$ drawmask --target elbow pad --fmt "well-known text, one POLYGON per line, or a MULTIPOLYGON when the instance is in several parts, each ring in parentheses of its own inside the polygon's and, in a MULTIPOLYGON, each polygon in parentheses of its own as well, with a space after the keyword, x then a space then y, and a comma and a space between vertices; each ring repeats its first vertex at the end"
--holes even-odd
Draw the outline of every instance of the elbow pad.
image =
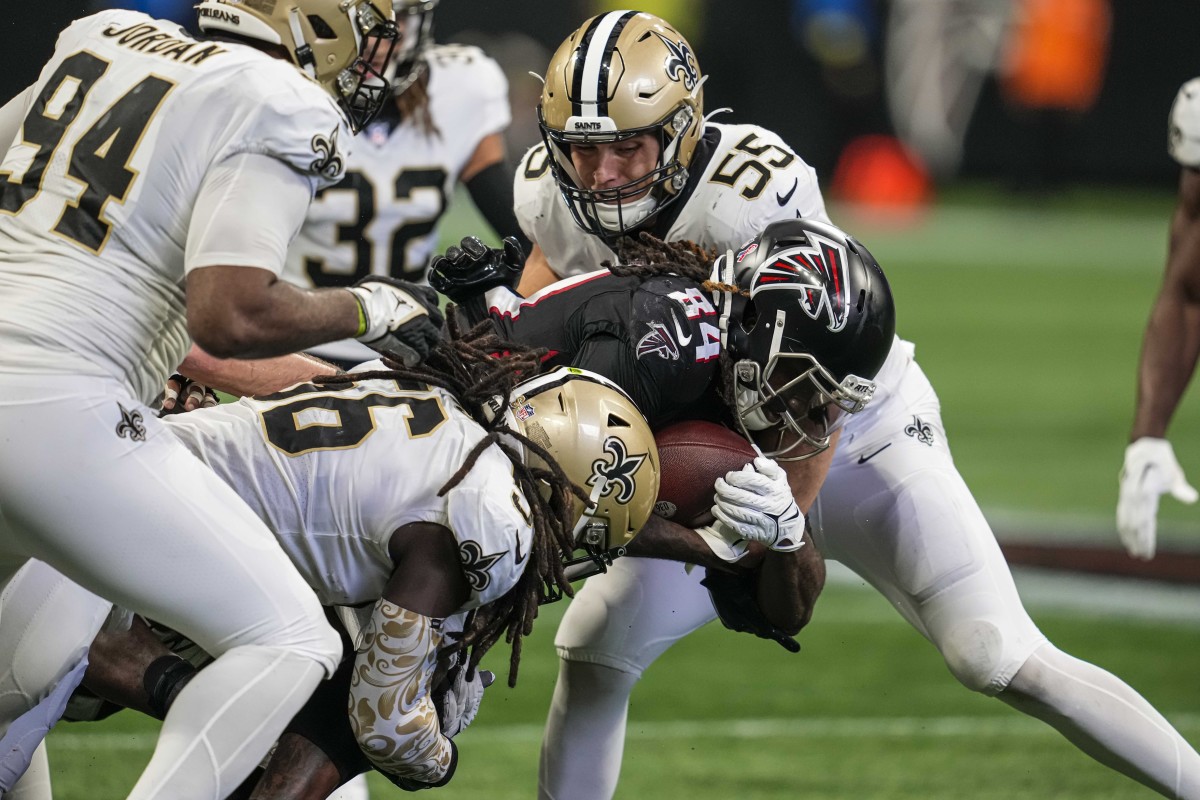
POLYGON ((440 619, 431 619, 381 599, 375 606, 359 647, 350 687, 349 718, 357 741, 371 764, 395 783, 421 788, 439 786, 449 781, 456 765, 456 753, 451 741, 441 733, 440 722, 430 689, 443 636, 440 619))

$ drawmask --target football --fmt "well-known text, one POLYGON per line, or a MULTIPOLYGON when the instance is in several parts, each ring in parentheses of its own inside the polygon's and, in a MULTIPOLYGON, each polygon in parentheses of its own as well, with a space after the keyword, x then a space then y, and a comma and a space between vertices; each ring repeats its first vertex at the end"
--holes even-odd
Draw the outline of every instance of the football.
POLYGON ((717 423, 702 421, 682 421, 659 430, 655 437, 660 459, 660 490, 654 511, 661 516, 688 527, 697 527, 713 521, 710 509, 713 504, 715 480, 730 471, 739 469, 754 459, 757 454, 749 442, 736 432, 717 423))

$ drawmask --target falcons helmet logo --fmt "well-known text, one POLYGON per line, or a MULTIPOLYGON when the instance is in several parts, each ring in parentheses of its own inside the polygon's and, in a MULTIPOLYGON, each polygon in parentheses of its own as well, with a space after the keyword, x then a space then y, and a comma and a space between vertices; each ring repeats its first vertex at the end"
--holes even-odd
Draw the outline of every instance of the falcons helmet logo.
POLYGON ((751 297, 762 291, 786 289, 798 292, 802 309, 813 320, 824 321, 829 331, 837 333, 847 325, 849 301, 848 290, 847 257, 842 245, 809 231, 808 236, 813 245, 796 247, 776 252, 772 261, 761 266, 755 274, 751 284, 751 297), (814 285, 804 277, 805 271, 819 276, 822 284, 814 285))

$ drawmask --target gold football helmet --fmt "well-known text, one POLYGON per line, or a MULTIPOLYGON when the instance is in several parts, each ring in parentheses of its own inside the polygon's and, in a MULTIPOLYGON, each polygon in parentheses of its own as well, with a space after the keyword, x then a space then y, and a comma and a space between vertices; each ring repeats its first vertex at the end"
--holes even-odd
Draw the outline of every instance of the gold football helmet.
POLYGON ((389 83, 370 63, 386 63, 396 42, 397 34, 391 0, 203 0, 196 5, 199 29, 205 33, 228 35, 282 48, 297 67, 323 86, 335 99, 346 114, 354 131, 359 131, 376 115, 390 94, 389 83))
MULTIPOLYGON (((572 579, 603 570, 644 525, 652 511, 659 490, 659 462, 654 437, 644 417, 629 396, 615 384, 600 375, 566 366, 517 385, 510 395, 508 424, 545 449, 572 482, 589 494, 590 506, 576 505, 575 542, 587 555, 566 561, 567 567, 591 562, 596 568, 588 572, 572 572, 572 579)), ((526 448, 526 464, 546 468, 544 460, 526 448)))
POLYGON ((432 40, 433 11, 440 0, 392 0, 397 22, 398 38, 386 75, 395 95, 400 95, 420 77, 425 68, 424 55, 432 40))
POLYGON ((539 108, 539 121, 555 178, 576 222, 585 230, 610 242, 625 235, 679 196, 688 179, 688 170, 703 129, 703 86, 704 80, 690 44, 677 30, 655 15, 631 11, 616 11, 592 17, 562 43, 550 61, 539 108), (618 187, 594 191, 582 185, 571 159, 571 144, 613 143, 647 132, 655 134, 661 147, 657 166, 647 175, 618 187))

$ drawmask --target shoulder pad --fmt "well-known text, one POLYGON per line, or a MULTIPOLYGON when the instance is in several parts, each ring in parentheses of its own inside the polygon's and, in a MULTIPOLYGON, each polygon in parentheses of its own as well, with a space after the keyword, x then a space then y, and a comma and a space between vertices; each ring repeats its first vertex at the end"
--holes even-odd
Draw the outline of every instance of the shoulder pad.
POLYGON ((507 79, 498 64, 477 47, 462 45, 440 45, 429 49, 424 56, 429 69, 429 89, 430 101, 435 110, 434 117, 446 136, 472 146, 485 136, 504 131, 511 122, 507 79))
POLYGON ((829 222, 815 170, 776 133, 756 125, 724 125, 720 151, 754 161, 759 167, 747 167, 738 197, 742 200, 727 218, 735 221, 732 231, 734 246, 756 236, 769 223, 783 219, 806 218, 829 222), (765 173, 765 182, 757 183, 765 173))
POLYGON ((549 156, 544 143, 538 143, 530 148, 520 160, 514 173, 513 198, 515 215, 524 233, 533 241, 537 241, 535 230, 539 221, 547 215, 554 201, 562 202, 558 197, 557 185, 551 172, 549 156))
POLYGON ((455 91, 468 92, 474 96, 498 96, 507 99, 508 84, 506 76, 498 63, 479 48, 471 45, 443 44, 429 48, 425 56, 432 74, 445 73, 448 79, 454 82, 455 91))
POLYGON ((328 93, 289 64, 272 59, 267 69, 261 61, 242 71, 246 78, 243 95, 244 107, 233 112, 246 114, 239 142, 231 143, 232 152, 253 152, 278 158, 313 181, 314 190, 336 183, 344 174, 346 149, 352 138, 346 119, 328 93))
POLYGON ((1200 78, 1195 78, 1184 84, 1177 93, 1170 113, 1168 151, 1172 158, 1182 165, 1192 167, 1200 167, 1200 78))
POLYGON ((130 27, 137 24, 154 20, 142 12, 125 9, 105 9, 73 21, 61 31, 58 41, 60 47, 76 47, 71 42, 75 39, 81 38, 91 35, 94 29, 105 28, 116 25, 118 29, 130 27))
POLYGON ((511 474, 511 468, 506 468, 507 457, 493 447, 483 451, 474 469, 482 471, 492 469, 492 479, 485 485, 457 486, 446 494, 448 526, 458 542, 460 560, 471 590, 467 606, 472 607, 492 602, 507 593, 519 580, 526 566, 533 540, 533 528, 524 515, 529 514, 527 502, 514 481, 501 479, 500 475, 511 474))

